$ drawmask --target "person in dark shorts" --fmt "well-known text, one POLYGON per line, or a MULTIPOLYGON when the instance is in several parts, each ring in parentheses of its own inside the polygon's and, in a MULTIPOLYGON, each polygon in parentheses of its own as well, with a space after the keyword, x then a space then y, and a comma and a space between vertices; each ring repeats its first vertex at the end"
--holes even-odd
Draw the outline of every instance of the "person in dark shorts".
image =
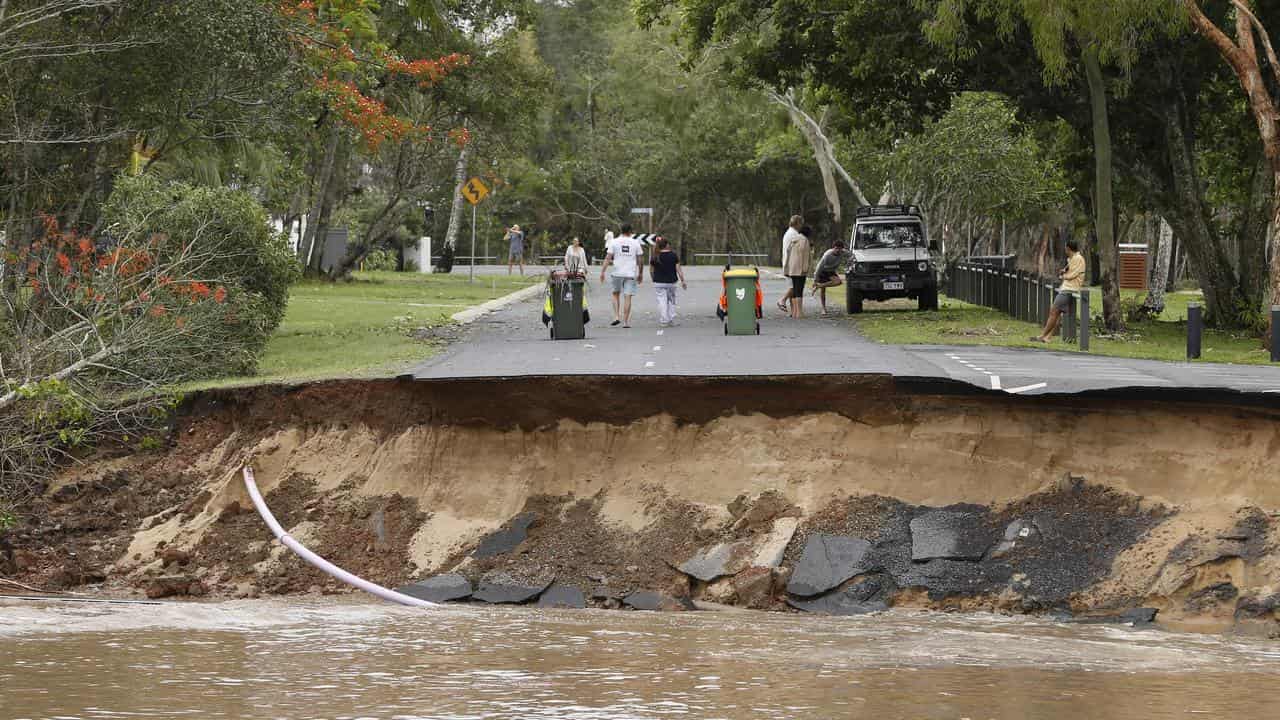
POLYGON ((794 320, 803 317, 803 293, 811 266, 810 237, 812 233, 812 229, 805 225, 797 234, 790 236, 783 257, 783 272, 791 280, 791 290, 789 300, 789 314, 794 320))
POLYGON ((1047 343, 1057 330, 1060 324, 1062 314, 1067 312, 1079 293, 1083 291, 1086 265, 1083 255, 1079 251, 1078 243, 1074 240, 1070 240, 1066 243, 1068 260, 1066 268, 1058 274, 1062 282, 1049 313, 1046 323, 1040 336, 1030 338, 1031 342, 1047 343))
POLYGON ((814 284, 811 294, 817 294, 820 299, 823 315, 827 315, 826 289, 843 285, 843 279, 838 273, 846 259, 847 255, 843 242, 836 241, 822 256, 816 265, 815 271, 814 284))

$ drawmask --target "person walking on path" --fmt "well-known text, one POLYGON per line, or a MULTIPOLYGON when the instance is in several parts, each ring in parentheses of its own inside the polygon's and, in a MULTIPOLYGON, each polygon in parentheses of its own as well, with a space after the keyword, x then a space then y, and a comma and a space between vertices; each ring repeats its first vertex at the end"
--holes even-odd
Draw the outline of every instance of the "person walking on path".
POLYGON ((621 226, 621 234, 613 239, 607 249, 600 280, 603 285, 607 272, 611 279, 612 303, 614 315, 611 326, 622 324, 624 328, 630 328, 630 320, 633 298, 643 280, 642 248, 639 242, 632 234, 632 228, 628 223, 621 226))
POLYGON ((790 304, 790 315, 794 320, 803 317, 803 305, 804 289, 811 266, 809 234, 813 231, 805 225, 796 235, 792 236, 786 247, 783 258, 783 272, 791 281, 791 288, 786 297, 790 304))
POLYGON ((573 273, 586 273, 587 261, 585 250, 581 243, 580 238, 575 236, 566 250, 564 258, 564 265, 567 271, 573 273))
POLYGON ((507 232, 505 237, 509 242, 508 275, 512 274, 513 265, 518 264, 520 269, 520 273, 523 277, 524 271, 524 263, 523 265, 525 235, 518 224, 514 224, 507 232))
MULTIPOLYGON (((804 223, 803 218, 799 215, 793 215, 789 221, 789 225, 782 239, 782 250, 783 266, 785 267, 789 244, 796 236, 800 235, 800 231, 804 223)), ((793 289, 789 287, 777 304, 779 310, 789 313, 788 302, 793 296, 793 289)))
POLYGON ((1068 260, 1066 268, 1058 274, 1062 282, 1049 313, 1046 323, 1040 336, 1030 338, 1031 342, 1047 343, 1056 332, 1060 324, 1062 314, 1066 312, 1083 288, 1086 265, 1083 255, 1079 253, 1078 241, 1070 240, 1066 242, 1068 260))
POLYGON ((847 253, 843 242, 837 240, 822 256, 815 267, 814 286, 811 293, 819 296, 822 309, 822 315, 828 315, 826 289, 843 285, 843 280, 838 271, 845 261, 847 253))
POLYGON ((671 247, 669 241, 664 238, 658 238, 655 244, 656 251, 650 261, 652 267, 651 274, 658 306, 660 327, 665 327, 676 324, 676 310, 677 300, 676 283, 679 282, 681 289, 687 290, 684 273, 677 254, 671 247))

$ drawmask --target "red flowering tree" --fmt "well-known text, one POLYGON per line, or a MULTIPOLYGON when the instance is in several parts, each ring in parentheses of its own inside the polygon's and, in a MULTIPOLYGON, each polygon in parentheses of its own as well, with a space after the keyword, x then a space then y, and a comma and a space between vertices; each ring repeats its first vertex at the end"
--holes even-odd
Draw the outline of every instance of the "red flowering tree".
POLYGON ((78 449, 105 434, 133 434, 159 416, 153 412, 165 403, 163 388, 215 373, 248 371, 282 316, 296 265, 284 240, 271 232, 264 211, 250 196, 223 189, 197 188, 141 177, 121 180, 103 213, 109 222, 104 232, 93 238, 61 227, 55 219, 47 218, 36 242, 4 258, 21 281, 0 289, 0 425, 0 502, 10 502, 78 449))
MULTIPOLYGON (((430 181, 426 160, 447 141, 463 146, 471 139, 466 129, 434 127, 430 91, 449 74, 469 64, 469 57, 456 53, 430 58, 404 58, 381 35, 382 5, 374 0, 283 0, 280 12, 287 18, 309 86, 305 90, 320 98, 320 117, 312 125, 315 131, 305 226, 298 253, 307 270, 315 274, 321 268, 323 236, 335 206, 341 201, 342 161, 357 157, 371 170, 379 173, 389 190, 366 235, 374 238, 392 226, 407 202, 430 181)), ((425 17, 431 3, 409 2, 404 8, 425 17)), ((358 260, 359 252, 334 273, 341 274, 358 260)))

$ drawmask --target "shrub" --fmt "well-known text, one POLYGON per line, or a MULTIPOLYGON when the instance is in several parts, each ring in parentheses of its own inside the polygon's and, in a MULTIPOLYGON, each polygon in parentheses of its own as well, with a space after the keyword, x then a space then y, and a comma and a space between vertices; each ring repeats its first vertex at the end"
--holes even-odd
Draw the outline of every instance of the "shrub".
POLYGON ((363 269, 367 271, 395 271, 397 264, 397 257, 395 252, 382 249, 375 249, 366 255, 363 265, 363 269))
MULTIPOLYGON (((191 368, 193 376, 253 373, 264 345, 285 316, 290 285, 300 277, 300 269, 285 237, 271 230, 264 208, 248 194, 223 188, 207 188, 165 182, 151 176, 121 178, 103 210, 104 225, 112 238, 160 238, 158 256, 186 251, 190 244, 197 244, 205 260, 194 271, 203 285, 226 287, 224 316, 229 336, 221 339, 218 351, 210 352, 208 347, 191 347, 190 359, 201 366, 191 368)), ((189 341, 197 346, 206 339, 192 332, 189 341)))

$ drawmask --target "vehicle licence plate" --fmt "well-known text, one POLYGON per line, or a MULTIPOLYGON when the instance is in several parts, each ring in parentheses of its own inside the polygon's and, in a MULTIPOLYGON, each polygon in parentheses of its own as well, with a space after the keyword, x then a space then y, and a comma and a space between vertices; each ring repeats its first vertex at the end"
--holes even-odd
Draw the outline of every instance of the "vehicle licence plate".
POLYGON ((884 290, 903 290, 905 286, 904 282, 896 282, 884 281, 882 285, 884 290))

